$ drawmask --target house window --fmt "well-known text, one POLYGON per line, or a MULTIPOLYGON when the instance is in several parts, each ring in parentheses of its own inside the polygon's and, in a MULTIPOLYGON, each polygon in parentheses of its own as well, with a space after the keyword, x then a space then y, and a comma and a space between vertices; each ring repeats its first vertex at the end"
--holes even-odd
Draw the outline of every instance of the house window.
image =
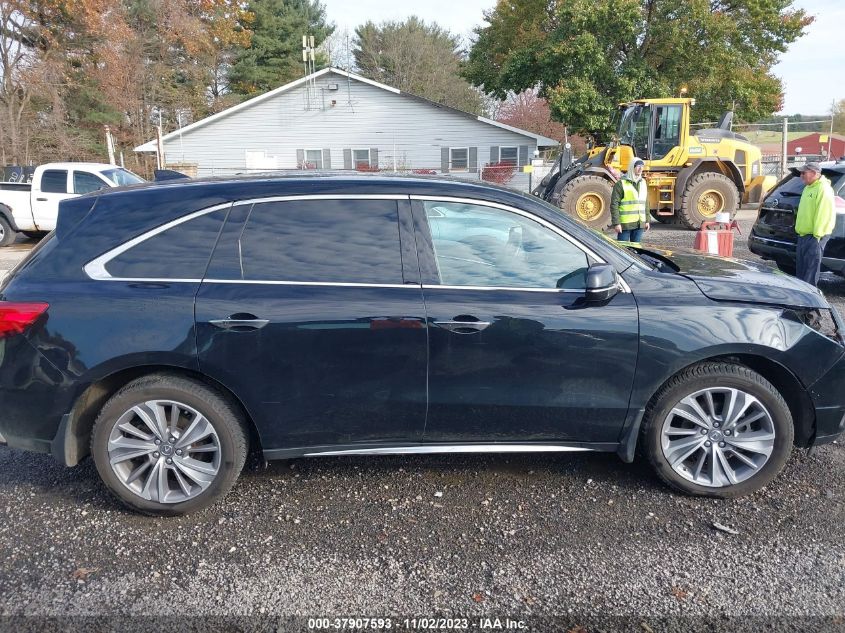
POLYGON ((321 149, 306 149, 304 152, 305 161, 301 168, 306 169, 323 169, 323 153, 321 149))
POLYGON ((507 163, 515 165, 518 165, 518 147, 500 147, 500 163, 507 163))
POLYGON ((450 148, 450 171, 464 171, 468 170, 468 155, 469 153, 468 148, 450 148))
POLYGON ((353 167, 355 169, 366 169, 371 167, 371 158, 370 149, 352 149, 353 167))

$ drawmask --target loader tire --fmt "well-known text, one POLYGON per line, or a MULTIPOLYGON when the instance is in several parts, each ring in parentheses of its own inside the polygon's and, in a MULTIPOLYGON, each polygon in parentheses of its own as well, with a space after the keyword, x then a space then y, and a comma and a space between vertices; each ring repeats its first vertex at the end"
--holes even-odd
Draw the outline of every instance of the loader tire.
POLYGON ((584 175, 573 179, 565 185, 561 192, 559 206, 566 213, 580 220, 589 227, 602 230, 608 226, 611 219, 610 206, 612 190, 612 184, 604 178, 594 175, 584 175))
POLYGON ((705 172, 696 175, 688 182, 682 196, 682 201, 678 216, 681 224, 690 229, 697 230, 703 221, 713 221, 717 213, 728 212, 732 219, 737 212, 739 200, 739 191, 732 180, 720 173, 710 172, 705 172))

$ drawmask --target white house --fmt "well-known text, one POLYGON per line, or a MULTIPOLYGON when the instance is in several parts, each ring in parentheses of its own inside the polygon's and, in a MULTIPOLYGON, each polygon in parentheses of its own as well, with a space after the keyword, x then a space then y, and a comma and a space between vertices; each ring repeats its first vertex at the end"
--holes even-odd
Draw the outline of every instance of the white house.
MULTIPOLYGON (((519 167, 529 164, 535 150, 557 146, 559 141, 445 106, 336 68, 326 68, 163 136, 164 155, 168 166, 177 164, 199 176, 218 175, 282 169, 349 169, 409 172, 420 170, 477 178, 485 165, 508 161, 519 167)), ((154 140, 134 148, 136 152, 156 153, 158 143, 154 140)), ((527 189, 527 174, 517 173, 510 185, 527 189)))

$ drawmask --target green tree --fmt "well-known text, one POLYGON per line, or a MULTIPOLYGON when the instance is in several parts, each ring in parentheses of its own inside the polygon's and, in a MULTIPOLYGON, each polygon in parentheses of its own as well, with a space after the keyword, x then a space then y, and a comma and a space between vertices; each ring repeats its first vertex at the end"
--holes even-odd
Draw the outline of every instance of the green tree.
MULTIPOLYGON (((315 46, 319 46, 334 30, 334 26, 327 22, 324 7, 319 0, 254 0, 248 3, 249 23, 245 26, 252 31, 251 45, 239 51, 229 73, 229 86, 233 92, 248 96, 268 91, 303 76, 304 71, 302 59, 302 35, 315 36, 315 46)), ((328 65, 327 56, 320 54, 315 63, 316 70, 328 65)))
POLYGON ((845 99, 841 99, 833 105, 831 113, 833 120, 833 131, 837 134, 845 134, 845 99))
POLYGON ((377 25, 369 21, 357 28, 353 52, 356 67, 363 76, 439 103, 473 113, 481 113, 481 95, 461 75, 461 64, 465 54, 460 45, 460 38, 435 24, 427 24, 415 15, 402 22, 383 22, 377 25))
POLYGON ((698 104, 693 110, 696 120, 715 120, 723 110, 734 108, 739 120, 755 120, 779 111, 782 99, 782 82, 770 72, 779 55, 802 34, 812 19, 802 10, 792 9, 792 0, 550 0, 502 0, 486 17, 488 25, 479 28, 464 74, 474 84, 502 99, 508 93, 539 87, 540 96, 548 100, 554 117, 578 131, 604 131, 617 104, 637 97, 672 97, 685 85, 698 104))

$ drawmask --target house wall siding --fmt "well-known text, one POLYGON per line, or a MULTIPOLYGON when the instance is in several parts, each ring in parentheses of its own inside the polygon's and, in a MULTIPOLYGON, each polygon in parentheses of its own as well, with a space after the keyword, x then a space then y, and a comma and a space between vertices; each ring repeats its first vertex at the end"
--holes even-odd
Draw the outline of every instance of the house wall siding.
MULTIPOLYGON (((531 156, 537 145, 534 139, 478 121, 406 95, 396 94, 331 72, 316 79, 316 90, 311 89, 311 109, 307 108, 309 91, 302 85, 230 114, 164 142, 167 163, 196 163, 199 176, 222 175, 272 169, 297 169, 304 154, 302 150, 321 150, 325 169, 343 169, 351 148, 377 150, 379 168, 385 171, 427 169, 441 172, 442 148, 476 148, 471 154, 478 157, 478 169, 485 165, 493 146, 520 146, 522 155, 531 156), (329 84, 335 84, 338 90, 329 90, 329 84)), ((528 175, 517 173, 511 185, 526 189, 528 175)), ((449 172, 456 176, 479 177, 473 172, 449 172)))

